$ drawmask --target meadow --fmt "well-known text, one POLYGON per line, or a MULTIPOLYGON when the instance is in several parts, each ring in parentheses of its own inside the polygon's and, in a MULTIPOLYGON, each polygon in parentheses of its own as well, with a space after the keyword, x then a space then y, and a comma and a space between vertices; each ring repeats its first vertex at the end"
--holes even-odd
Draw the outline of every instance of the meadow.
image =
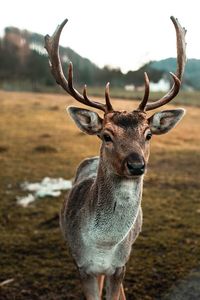
MULTIPOLYGON (((46 177, 62 177, 69 180, 73 177, 78 163, 86 157, 97 155, 99 147, 99 138, 87 136, 80 132, 66 113, 65 108, 69 105, 78 105, 74 100, 67 96, 60 94, 40 94, 0 91, 0 238, 0 299, 11 300, 29 300, 39 299, 44 300, 81 299, 82 295, 78 274, 60 233, 58 217, 65 192, 58 198, 47 197, 35 202, 26 208, 17 205, 16 196, 22 195, 20 184, 26 180, 32 182, 39 181, 46 177), (1 283, 9 279, 13 279, 5 285, 1 283)), ((168 297, 169 290, 180 280, 185 278, 192 270, 200 268, 200 171, 200 108, 195 106, 185 106, 183 93, 181 107, 186 107, 187 113, 181 123, 172 131, 166 135, 153 137, 151 144, 151 156, 147 174, 145 178, 142 204, 144 217, 143 228, 142 232, 134 245, 131 257, 128 264, 124 285, 128 300, 172 299, 168 297)), ((113 104, 116 109, 133 110, 137 105, 136 101, 114 99, 113 104)), ((168 105, 167 108, 172 108, 177 105, 168 105)), ((193 101, 188 98, 187 104, 193 101)))

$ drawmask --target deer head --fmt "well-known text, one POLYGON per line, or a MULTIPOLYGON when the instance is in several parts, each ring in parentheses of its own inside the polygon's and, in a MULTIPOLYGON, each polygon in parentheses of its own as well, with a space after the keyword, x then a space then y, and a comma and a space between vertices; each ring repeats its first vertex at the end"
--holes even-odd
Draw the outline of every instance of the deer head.
POLYGON ((102 140, 101 151, 101 159, 105 168, 110 172, 126 178, 138 177, 144 174, 148 161, 149 156, 150 140, 152 136, 166 133, 174 127, 181 119, 185 113, 185 109, 180 109, 166 110, 154 113, 151 117, 147 115, 147 111, 155 109, 164 105, 171 101, 177 95, 179 91, 186 61, 185 49, 186 45, 185 40, 186 29, 182 28, 177 19, 170 17, 175 27, 177 40, 177 67, 176 74, 170 73, 174 82, 172 87, 169 92, 157 101, 148 103, 149 95, 149 79, 145 72, 145 91, 144 96, 137 109, 130 112, 114 110, 110 100, 109 91, 109 82, 106 86, 105 93, 105 104, 90 100, 87 95, 87 90, 85 85, 82 95, 73 87, 73 68, 72 63, 69 64, 68 75, 68 79, 65 78, 62 68, 59 55, 59 40, 61 32, 67 20, 62 23, 51 37, 47 35, 45 38, 45 46, 48 52, 52 74, 55 78, 57 83, 69 94, 78 101, 85 105, 104 111, 104 118, 100 117, 96 112, 85 109, 74 107, 69 107, 68 111, 78 127, 87 134, 96 135, 102 140))

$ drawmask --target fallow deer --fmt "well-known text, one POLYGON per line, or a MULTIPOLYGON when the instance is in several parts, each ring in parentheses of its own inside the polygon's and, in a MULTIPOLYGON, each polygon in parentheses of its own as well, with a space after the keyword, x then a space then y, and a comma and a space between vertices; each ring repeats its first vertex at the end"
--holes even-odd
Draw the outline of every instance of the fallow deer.
POLYGON ((125 266, 130 256, 132 245, 141 231, 142 223, 142 210, 141 205, 144 174, 147 168, 149 156, 150 140, 152 136, 166 133, 174 127, 181 119, 185 113, 184 109, 166 110, 154 113, 151 117, 147 116, 147 111, 160 107, 168 103, 178 94, 180 87, 186 60, 185 49, 186 45, 185 40, 186 31, 175 18, 170 17, 175 27, 177 40, 177 66, 176 75, 172 73, 173 85, 167 94, 157 101, 148 103, 149 93, 149 79, 145 72, 145 91, 143 99, 137 108, 130 112, 114 110, 110 100, 109 91, 109 82, 106 86, 105 95, 105 104, 90 100, 85 86, 82 95, 74 88, 72 63, 69 64, 68 79, 64 75, 59 55, 59 40, 61 32, 67 20, 62 23, 51 37, 47 35, 45 39, 45 47, 48 52, 52 74, 55 78, 57 83, 69 94, 78 101, 85 105, 104 111, 104 116, 100 117, 96 112, 76 107, 69 107, 68 112, 80 130, 87 134, 98 136, 101 140, 101 145, 99 157, 94 157, 84 160, 78 167, 72 189, 64 203, 60 218, 61 229, 70 249, 71 253, 79 272, 85 297, 89 300, 101 299, 104 279, 106 275, 106 299, 126 299, 122 283, 125 272, 125 266))

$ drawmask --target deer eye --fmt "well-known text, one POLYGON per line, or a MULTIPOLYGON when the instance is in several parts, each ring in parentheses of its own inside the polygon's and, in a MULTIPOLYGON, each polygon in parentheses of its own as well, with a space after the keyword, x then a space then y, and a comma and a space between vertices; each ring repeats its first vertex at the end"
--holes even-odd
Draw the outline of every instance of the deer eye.
POLYGON ((107 134, 103 134, 103 140, 106 142, 112 142, 112 138, 107 134))
POLYGON ((150 140, 152 136, 152 133, 150 132, 149 131, 146 135, 146 140, 150 140))

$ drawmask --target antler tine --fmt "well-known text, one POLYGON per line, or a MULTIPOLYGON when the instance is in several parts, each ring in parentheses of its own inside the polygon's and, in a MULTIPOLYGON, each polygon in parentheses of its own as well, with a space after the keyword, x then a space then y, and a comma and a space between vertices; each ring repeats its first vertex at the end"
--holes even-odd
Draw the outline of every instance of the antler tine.
POLYGON ((113 111, 113 107, 112 107, 110 99, 109 90, 110 83, 109 81, 106 85, 105 92, 106 105, 109 112, 112 112, 113 111))
MULTIPOLYGON (((87 94, 87 86, 85 83, 83 91, 83 96, 85 101, 84 104, 89 105, 90 105, 90 101, 91 102, 88 97, 87 94)), ((99 103, 93 101, 93 104, 94 102, 97 106, 99 103)))
POLYGON ((73 66, 72 62, 69 63, 68 72, 68 85, 70 92, 69 92, 71 96, 72 96, 77 100, 82 103, 88 106, 94 107, 103 110, 105 113, 106 109, 105 105, 94 101, 92 101, 87 97, 86 86, 86 85, 84 86, 83 97, 73 86, 73 66), (81 99, 82 100, 77 99, 77 92, 81 99))
POLYGON ((59 41, 62 30, 65 25, 68 21, 66 18, 62 23, 62 24, 58 26, 51 38, 49 35, 46 35, 45 38, 45 47, 48 53, 49 57, 49 62, 51 70, 52 73, 58 84, 62 86, 64 90, 65 90, 69 93, 68 83, 63 73, 59 55, 59 41))
POLYGON ((181 26, 178 20, 172 16, 171 19, 174 25, 176 31, 177 47, 177 67, 176 74, 174 74, 170 72, 171 76, 173 77, 174 83, 172 87, 169 92, 160 99, 152 103, 147 103, 144 109, 144 110, 148 111, 149 110, 155 109, 166 104, 172 100, 178 93, 179 92, 184 71, 186 60, 186 44, 185 40, 186 30, 185 28, 181 26))
POLYGON ((178 93, 180 89, 181 83, 181 82, 177 76, 174 73, 170 72, 170 75, 173 77, 174 83, 172 87, 169 92, 160 99, 155 102, 151 103, 148 103, 145 108, 146 111, 154 109, 164 105, 171 101, 178 93))
POLYGON ((110 107, 111 105, 107 107, 107 102, 106 100, 106 104, 103 104, 98 102, 92 101, 87 97, 86 88, 85 86, 84 91, 84 95, 81 95, 73 86, 73 66, 71 62, 69 63, 68 76, 68 81, 65 77, 60 59, 59 52, 59 41, 62 30, 65 25, 68 21, 66 18, 57 28, 54 33, 51 37, 48 35, 45 36, 45 47, 48 53, 49 57, 49 61, 51 69, 51 71, 57 83, 62 86, 62 88, 74 98, 78 101, 84 104, 101 110, 105 112, 106 113, 110 111, 110 107))
POLYGON ((175 27, 176 32, 177 46, 177 67, 176 74, 179 79, 182 80, 183 75, 185 67, 186 61, 186 47, 185 36, 187 32, 187 30, 183 27, 182 27, 178 21, 178 19, 171 16, 171 19, 175 27))
POLYGON ((150 92, 149 85, 149 80, 148 76, 146 72, 144 72, 145 84, 145 91, 144 96, 137 110, 144 111, 148 100, 149 98, 149 90, 150 92))

